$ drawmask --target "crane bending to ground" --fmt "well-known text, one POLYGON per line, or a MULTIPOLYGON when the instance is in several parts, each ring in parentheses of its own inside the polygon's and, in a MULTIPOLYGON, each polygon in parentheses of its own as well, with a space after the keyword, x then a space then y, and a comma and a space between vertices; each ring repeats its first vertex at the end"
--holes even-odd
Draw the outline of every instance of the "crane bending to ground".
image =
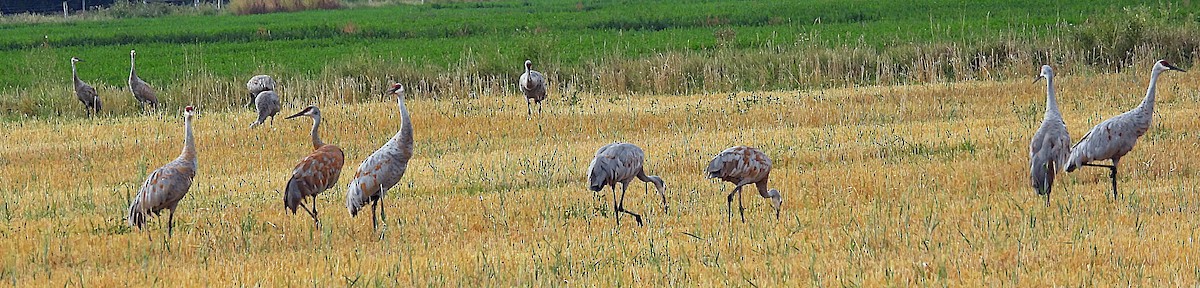
POLYGON ((532 114, 532 109, 531 107, 534 102, 539 106, 539 116, 541 113, 542 107, 541 103, 546 97, 546 80, 542 73, 532 70, 532 60, 526 60, 524 64, 525 66, 525 72, 519 77, 519 88, 526 98, 527 102, 527 112, 530 117, 532 114))
POLYGON ((267 91, 275 91, 276 82, 268 75, 255 75, 247 82, 246 86, 249 92, 249 99, 248 106, 252 106, 256 104, 257 96, 260 92, 267 91))
POLYGON ((1040 73, 1034 81, 1046 79, 1047 90, 1046 109, 1042 123, 1030 142, 1030 174, 1031 184, 1037 194, 1045 196, 1046 206, 1050 205, 1050 195, 1057 172, 1063 169, 1070 153, 1071 140, 1061 114, 1059 110, 1054 88, 1054 72, 1052 67, 1048 65, 1043 65, 1040 73))
POLYGON ((276 92, 269 90, 258 93, 255 100, 255 106, 257 111, 258 117, 256 121, 250 124, 250 128, 253 128, 264 123, 269 116, 272 126, 275 115, 280 111, 281 108, 279 96, 276 92))
POLYGON ((1171 70, 1187 72, 1174 66, 1164 60, 1160 60, 1154 65, 1146 95, 1142 101, 1136 108, 1104 121, 1094 127, 1075 144, 1071 151, 1066 168, 1066 172, 1072 172, 1082 166, 1102 167, 1110 169, 1114 199, 1118 196, 1116 179, 1118 165, 1121 158, 1133 149, 1137 141, 1149 128, 1152 121, 1155 98, 1156 84, 1161 73, 1171 70), (1093 164, 1089 162, 1111 160, 1112 165, 1093 164))
POLYGON ((757 149, 745 146, 735 146, 726 149, 713 158, 706 170, 708 174, 707 178, 718 178, 736 185, 732 192, 727 196, 727 204, 729 221, 732 221, 732 203, 734 195, 738 194, 739 204, 739 210, 744 224, 744 208, 740 191, 746 185, 754 183, 763 198, 770 198, 772 206, 775 210, 777 219, 779 218, 780 211, 782 204, 782 198, 779 191, 775 189, 768 189, 769 176, 772 163, 766 154, 757 149))
POLYGON ((632 215, 641 227, 643 223, 640 215, 624 209, 623 204, 624 196, 628 185, 635 177, 643 182, 654 183, 657 193, 661 196, 665 212, 667 207, 664 181, 658 176, 647 176, 643 167, 645 155, 642 149, 633 144, 617 142, 600 147, 595 154, 594 158, 589 166, 589 189, 594 192, 599 192, 606 186, 610 186, 613 192, 614 202, 614 217, 618 225, 620 212, 632 215), (618 182, 623 187, 619 199, 616 193, 615 189, 618 182))
POLYGON ((173 234, 173 215, 179 202, 189 191, 197 170, 196 151, 192 125, 192 120, 195 114, 193 106, 186 106, 183 113, 185 134, 183 151, 176 159, 153 171, 146 179, 130 206, 127 219, 129 226, 141 229, 150 215, 159 216, 162 209, 170 209, 168 223, 168 237, 173 234))
POLYGON ((135 65, 136 51, 132 49, 130 53, 131 59, 131 65, 128 85, 129 83, 129 88, 135 98, 142 106, 144 112, 147 105, 151 108, 157 108, 158 102, 155 91, 145 82, 136 75, 135 65))
MULTIPOLYGON (((402 122, 400 130, 387 142, 362 162, 349 186, 346 196, 346 205, 352 217, 356 215, 360 209, 369 202, 371 203, 372 223, 373 230, 377 228, 376 211, 377 204, 386 196, 386 192, 396 185, 404 175, 409 161, 413 154, 413 130, 409 113, 404 101, 404 87, 397 82, 386 92, 397 97, 399 113, 402 122)), ((386 217, 382 207, 379 213, 386 223, 386 217)))
POLYGON ((284 201, 285 207, 295 214, 297 206, 302 207, 312 216, 315 225, 319 227, 316 205, 316 196, 320 193, 333 187, 337 182, 344 163, 344 154, 341 148, 335 145, 326 144, 319 139, 318 130, 321 120, 321 111, 315 106, 309 106, 303 110, 285 119, 289 119, 302 116, 313 118, 313 124, 311 130, 311 135, 314 151, 300 161, 295 167, 285 189, 284 201), (302 203, 304 198, 312 196, 311 210, 302 203))
POLYGON ((89 117, 94 114, 98 114, 101 108, 101 101, 96 90, 91 86, 79 79, 77 71, 76 63, 84 61, 76 57, 71 57, 71 64, 74 88, 77 99, 84 105, 85 110, 89 117))

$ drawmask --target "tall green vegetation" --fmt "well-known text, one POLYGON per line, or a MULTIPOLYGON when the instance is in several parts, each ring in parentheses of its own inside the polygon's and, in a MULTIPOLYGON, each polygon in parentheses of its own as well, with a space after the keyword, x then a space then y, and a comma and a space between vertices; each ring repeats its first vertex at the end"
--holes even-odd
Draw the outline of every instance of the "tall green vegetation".
MULTIPOLYGON (((1060 1, 1048 6, 1030 1, 990 3, 922 0, 903 2, 851 1, 641 1, 637 2, 544 0, 406 5, 240 16, 226 14, 173 16, 28 25, 0 24, 0 69, 17 72, 0 74, 0 102, 8 115, 53 115, 77 113, 70 96, 68 59, 74 55, 89 61, 80 69, 84 80, 97 85, 105 99, 128 98, 122 91, 128 68, 127 51, 139 50, 139 75, 162 90, 169 106, 201 98, 216 107, 239 107, 242 83, 254 74, 276 74, 296 102, 374 100, 389 81, 407 82, 416 97, 461 97, 473 92, 484 95, 513 93, 523 60, 529 59, 552 80, 552 96, 574 93, 684 93, 811 88, 851 85, 880 85, 1026 77, 1040 64, 1051 63, 1082 73, 1115 71, 1163 57, 1190 67, 1200 42, 1200 5, 1193 3, 1121 1, 1060 1)), ((117 101, 112 113, 132 113, 117 101)))

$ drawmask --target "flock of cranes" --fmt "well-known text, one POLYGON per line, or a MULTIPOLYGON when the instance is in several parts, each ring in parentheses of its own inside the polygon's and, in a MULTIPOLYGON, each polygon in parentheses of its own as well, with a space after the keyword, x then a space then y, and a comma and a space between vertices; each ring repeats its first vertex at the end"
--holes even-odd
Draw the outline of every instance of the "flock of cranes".
MULTIPOLYGON (((1118 163, 1122 157, 1132 150, 1138 138, 1148 130, 1152 120, 1156 83, 1163 72, 1173 70, 1186 72, 1163 60, 1155 62, 1145 99, 1134 109, 1106 120, 1095 126, 1073 146, 1056 99, 1054 68, 1044 64, 1034 82, 1045 79, 1047 92, 1045 117, 1030 142, 1030 181, 1036 193, 1045 196, 1047 206, 1057 171, 1072 172, 1083 166, 1110 168, 1114 198, 1118 197, 1116 179, 1118 163), (1093 164, 1104 160, 1111 160, 1111 165, 1093 164)), ((401 121, 399 131, 360 164, 347 188, 346 207, 353 218, 370 203, 373 229, 378 227, 377 208, 387 192, 401 180, 413 155, 413 125, 404 98, 404 87, 397 82, 386 93, 396 97, 401 121)), ((191 122, 196 112, 191 105, 184 109, 184 147, 178 158, 150 173, 130 205, 127 218, 129 226, 141 228, 151 216, 157 216, 165 209, 169 209, 168 236, 173 233, 173 215, 178 203, 188 192, 197 169, 195 144, 191 122)), ((324 143, 320 138, 321 110, 316 106, 309 106, 285 119, 304 116, 312 119, 311 137, 313 151, 296 164, 283 194, 285 208, 294 214, 301 207, 313 218, 314 225, 320 227, 316 196, 336 186, 345 162, 345 154, 339 146, 324 143), (311 207, 304 204, 305 198, 312 198, 311 207)), ((665 183, 661 177, 647 174, 643 165, 647 154, 639 147, 630 143, 615 142, 598 148, 588 168, 589 191, 600 192, 607 186, 612 190, 614 219, 619 226, 620 212, 631 215, 639 226, 643 225, 642 215, 626 209, 623 201, 628 184, 634 179, 653 184, 662 201, 664 212, 668 209, 665 183), (617 184, 621 184, 621 193, 617 194, 617 184)), ((768 187, 772 161, 763 151, 748 146, 734 146, 717 153, 705 170, 707 178, 716 178, 736 185, 727 196, 728 221, 732 222, 734 196, 738 197, 740 218, 745 222, 741 193, 744 186, 753 184, 762 198, 769 199, 778 219, 784 201, 780 191, 768 187)), ((276 91, 276 83, 269 75, 256 75, 246 83, 251 105, 257 110, 258 118, 249 127, 254 128, 281 112, 280 98, 276 91)), ((532 116, 532 104, 537 103, 541 114, 541 103, 546 97, 546 78, 532 68, 532 62, 526 59, 524 73, 520 76, 518 86, 526 98, 528 115, 532 116)), ((129 89, 144 109, 156 109, 158 101, 153 89, 138 77, 135 69, 136 51, 130 51, 129 89)), ((76 95, 91 115, 100 111, 101 103, 95 89, 79 79, 76 64, 84 60, 72 58, 72 73, 76 95)), ((378 215, 386 221, 384 209, 378 208, 378 215)))
POLYGON ((1158 60, 1154 65, 1145 98, 1138 106, 1131 110, 1106 120, 1095 126, 1073 146, 1069 147, 1070 139, 1055 98, 1053 69, 1047 65, 1042 67, 1042 71, 1036 80, 1045 78, 1047 83, 1047 109, 1042 123, 1030 143, 1030 170, 1032 186, 1037 194, 1046 196, 1046 206, 1050 204, 1049 196, 1057 170, 1072 172, 1083 166, 1109 168, 1114 200, 1118 197, 1117 182, 1117 169, 1120 159, 1133 149, 1138 139, 1148 131, 1152 121, 1157 81, 1163 72, 1172 70, 1186 72, 1163 60, 1158 60), (1091 162, 1111 160, 1111 165, 1095 164, 1091 162))

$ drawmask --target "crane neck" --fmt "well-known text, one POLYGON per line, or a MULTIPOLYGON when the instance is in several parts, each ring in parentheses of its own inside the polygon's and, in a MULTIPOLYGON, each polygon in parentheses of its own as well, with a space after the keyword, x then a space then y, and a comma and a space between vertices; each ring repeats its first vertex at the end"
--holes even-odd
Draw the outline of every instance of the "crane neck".
POLYGON ((311 134, 314 150, 320 148, 325 145, 319 137, 318 130, 319 125, 321 121, 321 118, 319 114, 312 115, 313 120, 313 124, 311 130, 311 134))
POLYGON ((1054 80, 1053 76, 1049 77, 1046 77, 1047 88, 1046 112, 1048 115, 1053 113, 1053 114, 1057 115, 1059 110, 1056 95, 1054 84, 1054 80))
POLYGON ((404 100, 402 95, 397 95, 398 102, 398 106, 400 110, 400 114, 402 122, 401 131, 400 129, 399 135, 403 143, 407 148, 405 149, 411 150, 413 141, 413 128, 411 122, 410 114, 407 108, 404 100))
POLYGON ((185 132, 184 147, 180 157, 185 159, 194 160, 196 156, 195 139, 194 141, 192 122, 193 115, 187 115, 184 120, 185 132))
POLYGON ((135 56, 131 55, 131 64, 130 73, 131 77, 135 76, 136 75, 135 70, 135 56))
POLYGON ((1152 113, 1154 106, 1156 90, 1156 85, 1159 77, 1162 71, 1155 70, 1152 73, 1145 97, 1136 109, 1148 111, 1152 113))
POLYGON ((79 78, 77 74, 77 69, 75 61, 72 61, 71 65, 72 71, 73 80, 76 82, 79 82, 79 78))

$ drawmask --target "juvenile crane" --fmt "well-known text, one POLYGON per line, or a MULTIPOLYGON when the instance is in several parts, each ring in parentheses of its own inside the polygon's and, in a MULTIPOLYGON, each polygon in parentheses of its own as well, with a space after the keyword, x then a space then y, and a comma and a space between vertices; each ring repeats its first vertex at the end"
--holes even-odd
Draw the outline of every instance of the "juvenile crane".
POLYGON ((524 64, 525 66, 525 72, 519 77, 519 84, 521 92, 525 95, 527 102, 527 112, 529 116, 532 116, 532 110, 531 106, 535 101, 539 107, 539 115, 541 114, 542 106, 540 102, 546 99, 546 80, 542 73, 532 70, 532 61, 527 59, 524 64))
POLYGON ((154 91, 149 85, 137 76, 135 66, 136 50, 131 50, 130 54, 131 58, 131 66, 128 84, 129 84, 129 88, 136 100, 143 106, 143 110, 145 110, 147 105, 151 108, 157 108, 158 100, 154 91))
POLYGON ((623 199, 629 183, 635 178, 655 185, 657 193, 661 196, 665 212, 667 207, 664 181, 658 176, 647 176, 643 167, 645 155, 642 149, 633 144, 616 142, 601 147, 595 154, 594 158, 589 166, 589 189, 594 192, 599 192, 606 186, 610 186, 613 192, 614 208, 614 218, 619 225, 619 216, 621 212, 632 215, 640 226, 642 226, 642 220, 640 215, 627 210, 623 207, 623 199), (619 182, 623 188, 618 199, 615 189, 619 182))
MULTIPOLYGON (((404 87, 398 83, 388 90, 388 95, 396 95, 401 121, 400 130, 387 142, 362 162, 349 186, 346 196, 346 205, 352 217, 356 216, 359 210, 369 202, 371 206, 372 224, 373 229, 377 229, 376 210, 377 204, 386 196, 386 192, 396 185, 404 175, 409 161, 413 154, 413 130, 409 114, 404 101, 404 87)), ((381 207, 380 216, 386 216, 381 207)))
POLYGON ((303 110, 284 119, 289 119, 302 116, 313 118, 313 124, 311 130, 311 135, 314 151, 300 161, 295 167, 285 189, 284 201, 285 207, 295 214, 298 206, 304 208, 314 220, 314 224, 319 227, 316 205, 316 196, 320 193, 333 187, 337 182, 344 163, 344 153, 338 146, 326 144, 319 139, 318 130, 321 120, 321 111, 315 106, 309 106, 303 110), (312 196, 311 210, 302 203, 303 199, 312 196))
POLYGON ((732 203, 734 195, 738 195, 740 212, 743 224, 745 221, 741 193, 743 186, 754 183, 763 198, 770 198, 778 220, 782 203, 782 199, 779 190, 767 188, 772 163, 766 154, 757 149, 745 146, 735 146, 726 149, 713 158, 706 170, 708 174, 707 178, 718 178, 736 185, 732 192, 727 196, 727 204, 729 221, 732 221, 732 203))
POLYGON ((1071 151, 1066 168, 1066 172, 1072 172, 1082 166, 1104 167, 1110 169, 1114 199, 1118 196, 1116 180, 1118 164, 1121 158, 1133 149, 1136 142, 1150 127, 1152 120, 1155 97, 1156 83, 1161 73, 1171 70, 1187 72, 1174 66, 1164 60, 1158 60, 1153 68, 1146 96, 1138 106, 1129 111, 1104 121, 1094 127, 1075 144, 1071 151), (1111 160, 1112 165, 1093 164, 1089 162, 1111 160))
POLYGON ((272 77, 265 75, 255 75, 247 82, 246 86, 249 92, 249 101, 247 105, 254 105, 257 103, 256 98, 259 93, 265 91, 274 91, 276 84, 272 77))
POLYGON ((97 92, 94 88, 81 80, 79 78, 76 65, 77 62, 82 62, 84 61, 76 57, 71 57, 71 64, 74 89, 78 100, 80 100, 84 107, 89 117, 94 114, 98 114, 101 108, 101 102, 97 92))
POLYGON ((273 124, 273 119, 280 110, 281 108, 279 96, 276 92, 269 90, 258 93, 255 100, 255 106, 257 111, 258 117, 256 121, 250 124, 250 128, 253 128, 264 123, 269 116, 272 126, 273 124))
POLYGON ((1059 110, 1054 89, 1054 72, 1051 66, 1043 65, 1040 74, 1035 78, 1034 82, 1044 78, 1047 86, 1046 110, 1041 125, 1033 137, 1030 144, 1030 176, 1032 186, 1037 194, 1045 196, 1046 206, 1050 205, 1050 195, 1055 177, 1058 171, 1063 169, 1070 153, 1071 141, 1066 127, 1059 110))
POLYGON ((196 151, 192 125, 195 109, 191 106, 186 106, 183 113, 185 134, 183 150, 179 156, 174 160, 152 172, 141 186, 137 195, 133 200, 128 211, 128 224, 132 227, 142 228, 150 215, 159 216, 162 209, 170 209, 168 224, 168 237, 173 234, 173 215, 179 202, 188 193, 197 170, 196 151))

